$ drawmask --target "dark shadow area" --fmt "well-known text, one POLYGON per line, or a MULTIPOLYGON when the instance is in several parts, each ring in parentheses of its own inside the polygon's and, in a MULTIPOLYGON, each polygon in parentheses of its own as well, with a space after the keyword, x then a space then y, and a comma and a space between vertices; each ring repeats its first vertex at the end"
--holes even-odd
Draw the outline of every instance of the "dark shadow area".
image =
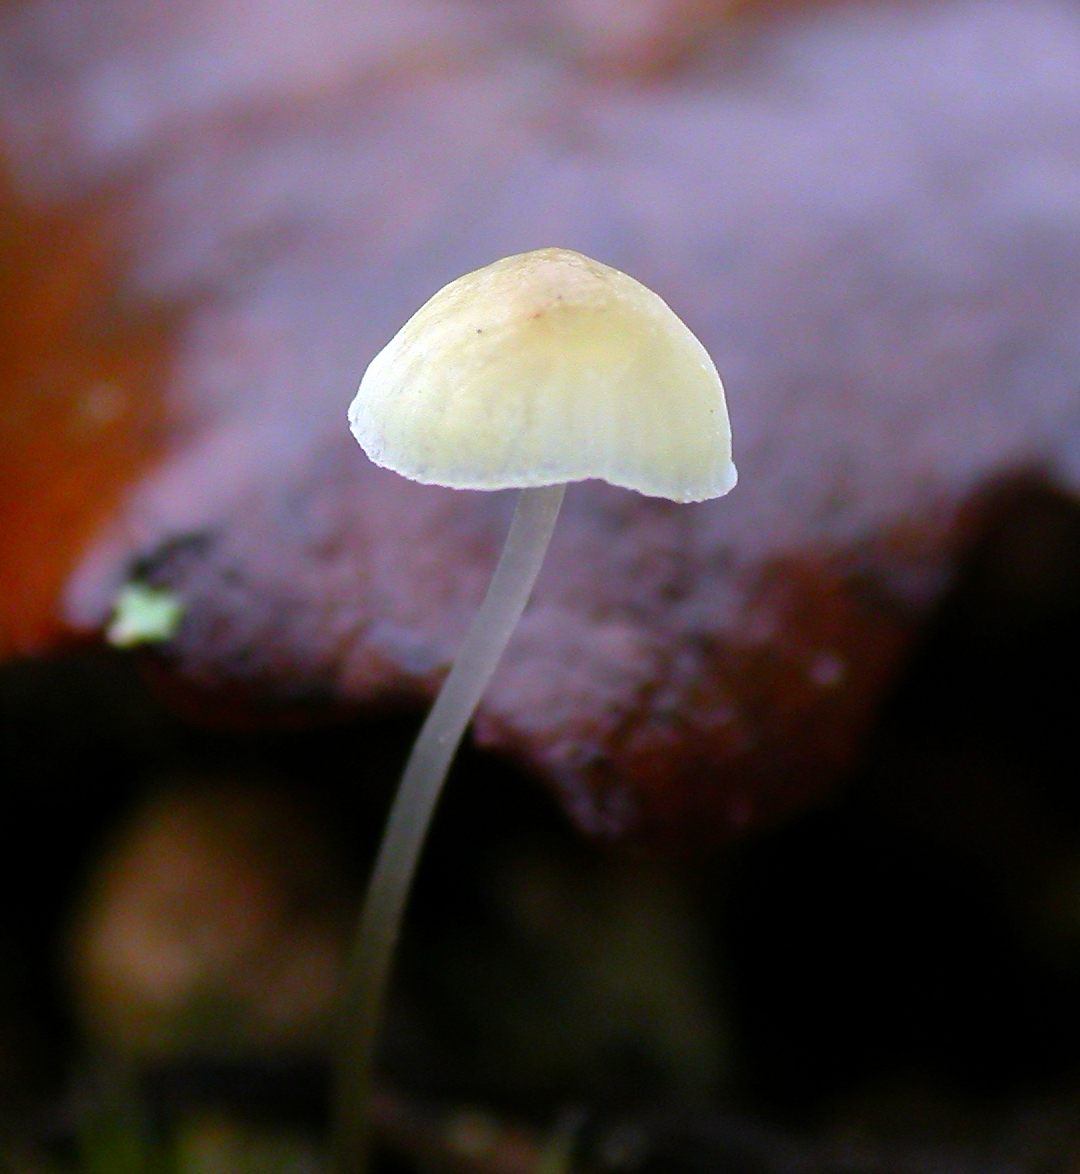
POLYGON ((1080 511, 1073 501, 1036 488, 1011 501, 967 562, 949 598, 883 713, 864 765, 834 802, 743 848, 733 871, 726 940, 736 999, 734 1018, 749 1086, 768 1103, 799 1112, 894 1077, 991 1101, 1074 1079, 1080 1067, 1080 781, 1077 774, 1080 629, 1080 511))

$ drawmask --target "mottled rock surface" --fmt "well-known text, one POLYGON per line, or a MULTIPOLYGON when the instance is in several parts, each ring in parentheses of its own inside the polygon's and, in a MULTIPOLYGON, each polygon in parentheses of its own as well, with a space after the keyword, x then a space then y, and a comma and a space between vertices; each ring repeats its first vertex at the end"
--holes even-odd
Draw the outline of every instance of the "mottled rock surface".
POLYGON ((475 733, 558 786, 579 825, 595 833, 711 842, 805 804, 849 763, 884 691, 998 492, 1020 478, 1080 485, 1080 13, 1062 0, 839 5, 730 26, 721 4, 644 4, 671 36, 623 41, 567 35, 587 14, 604 33, 604 5, 367 4, 260 2, 144 6, 24 0, 0 16, 0 119, 14 193, 5 204, 18 298, 2 313, 16 356, 0 368, 25 469, 0 489, 23 520, 1 561, 7 647, 29 651, 62 634, 101 629, 118 585, 134 574, 180 593, 187 616, 163 654, 172 672, 221 704, 227 696, 268 713, 419 703, 433 692, 480 597, 510 513, 511 498, 417 487, 369 465, 349 438, 343 417, 360 371, 386 338, 442 282, 503 254, 558 242, 625 269, 661 293, 708 345, 727 381, 741 485, 726 499, 685 508, 590 483, 573 487, 531 608, 482 706, 475 733), (64 524, 24 506, 68 471, 77 519, 64 524), (115 461, 74 427, 78 419, 116 443, 115 461), (89 224, 90 245, 63 249, 64 233, 89 224))

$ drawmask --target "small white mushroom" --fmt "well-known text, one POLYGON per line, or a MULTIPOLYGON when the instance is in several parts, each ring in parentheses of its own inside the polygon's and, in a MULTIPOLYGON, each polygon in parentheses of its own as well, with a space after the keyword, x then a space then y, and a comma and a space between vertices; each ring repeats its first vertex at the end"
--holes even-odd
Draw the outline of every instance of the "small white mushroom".
POLYGON ((451 282, 423 305, 370 364, 348 415, 353 433, 371 460, 416 481, 465 489, 523 488, 597 478, 650 495, 687 503, 723 495, 735 485, 730 430, 720 378, 705 348, 660 297, 628 275, 567 249, 547 248, 506 258, 451 282))
POLYGON ((545 248, 503 259, 451 282, 422 306, 370 364, 348 414, 353 433, 372 461, 419 482, 468 489, 522 488, 508 537, 487 594, 415 744, 392 809, 361 917, 343 1020, 344 1034, 337 1093, 337 1159, 341 1174, 352 1174, 366 1163, 371 1071, 384 994, 405 905, 424 837, 453 756, 530 595, 551 535, 567 482, 593 478, 684 503, 725 495, 737 481, 723 387, 706 349, 663 300, 631 277, 569 249, 545 248))

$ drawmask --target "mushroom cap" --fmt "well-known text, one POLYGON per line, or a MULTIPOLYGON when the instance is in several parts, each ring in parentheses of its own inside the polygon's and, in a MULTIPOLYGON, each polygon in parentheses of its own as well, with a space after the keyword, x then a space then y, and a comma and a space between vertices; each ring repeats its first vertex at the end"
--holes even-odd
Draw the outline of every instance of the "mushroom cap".
POLYGON ((723 495, 735 485, 730 428, 721 380, 705 348, 660 297, 629 276, 569 249, 545 248, 505 258, 450 282, 423 305, 370 363, 349 412, 351 429, 371 461, 417 481, 465 489, 495 489, 545 485, 592 478, 685 503, 723 495))

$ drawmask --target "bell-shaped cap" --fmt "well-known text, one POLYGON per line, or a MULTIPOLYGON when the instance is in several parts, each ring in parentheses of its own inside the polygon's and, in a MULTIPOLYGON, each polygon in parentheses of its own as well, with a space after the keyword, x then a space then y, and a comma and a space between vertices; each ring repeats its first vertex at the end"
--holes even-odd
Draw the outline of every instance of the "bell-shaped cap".
POLYGON ((523 487, 597 478, 650 495, 686 502, 721 496, 735 485, 730 429, 721 380, 705 348, 660 297, 626 274, 570 250, 545 248, 503 259, 449 283, 420 308, 369 365, 349 413, 352 432, 372 461, 417 481, 467 489, 523 487))

